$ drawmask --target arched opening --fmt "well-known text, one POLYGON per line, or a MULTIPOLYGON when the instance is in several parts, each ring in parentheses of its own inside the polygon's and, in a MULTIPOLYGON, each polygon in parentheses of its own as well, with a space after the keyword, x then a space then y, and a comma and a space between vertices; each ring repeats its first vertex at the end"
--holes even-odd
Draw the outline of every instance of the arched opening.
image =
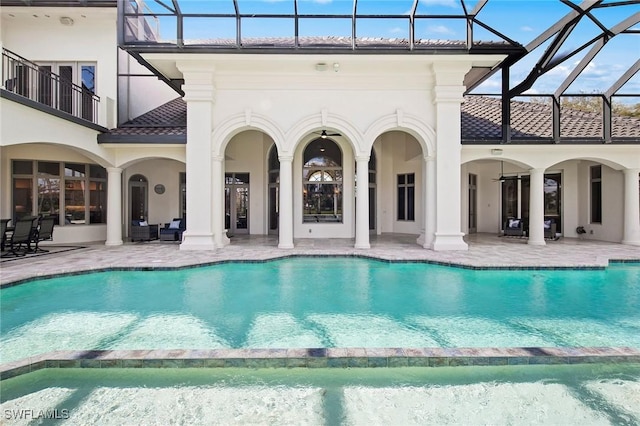
POLYGON ((303 184, 303 222, 308 223, 317 222, 328 223, 343 223, 343 158, 342 153, 338 145, 330 139, 320 138, 313 141, 306 146, 303 155, 302 180, 303 184))

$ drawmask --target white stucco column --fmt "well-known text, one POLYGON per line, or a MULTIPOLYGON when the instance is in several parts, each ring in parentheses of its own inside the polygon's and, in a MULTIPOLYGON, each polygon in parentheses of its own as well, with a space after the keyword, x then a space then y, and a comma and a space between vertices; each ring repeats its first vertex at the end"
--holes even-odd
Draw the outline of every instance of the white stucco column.
POLYGON ((293 237, 293 194, 292 171, 292 166, 293 156, 286 155, 279 156, 280 165, 279 188, 279 242, 278 247, 282 249, 289 249, 294 248, 293 237))
POLYGON ((108 174, 107 177, 108 181, 107 188, 107 237, 105 245, 110 246, 117 246, 123 244, 122 235, 123 224, 122 215, 122 169, 115 167, 106 168, 108 174))
POLYGON ((212 173, 212 197, 213 201, 212 210, 212 217, 214 240, 216 248, 222 248, 230 243, 226 233, 224 212, 225 214, 224 187, 224 156, 220 155, 213 155, 211 165, 212 173))
POLYGON ((533 245, 546 245, 544 238, 544 175, 545 169, 541 168, 537 168, 533 169, 530 169, 530 195, 529 218, 529 223, 528 244, 533 245))
POLYGON ((180 250, 212 250, 216 248, 213 232, 213 219, 212 212, 220 206, 215 206, 213 201, 212 144, 211 138, 213 126, 213 109, 215 97, 215 89, 213 83, 213 69, 207 67, 205 63, 185 61, 177 63, 178 68, 182 71, 185 81, 183 88, 185 94, 184 99, 187 104, 186 182, 186 192, 187 228, 183 235, 183 241, 180 246, 180 250))
POLYGON ((434 98, 436 113, 436 180, 437 184, 436 199, 436 227, 435 238, 431 246, 435 250, 439 251, 450 250, 467 250, 468 246, 463 239, 464 233, 461 232, 461 180, 460 176, 461 152, 461 105, 464 100, 463 95, 465 88, 463 84, 464 76, 471 64, 445 63, 437 63, 433 65, 436 81, 434 89, 434 98))
POLYGON ((426 188, 425 191, 425 237, 423 247, 426 248, 431 248, 435 239, 437 210, 436 209, 437 199, 436 195, 437 191, 436 178, 436 165, 434 157, 430 156, 425 159, 426 188))
POLYGON ((370 156, 356 156, 357 191, 356 196, 356 213, 355 248, 364 249, 370 248, 369 235, 369 167, 368 167, 370 156))
POLYGON ((624 227, 622 244, 635 245, 640 246, 640 206, 639 179, 640 169, 636 168, 624 170, 625 189, 624 190, 624 227))

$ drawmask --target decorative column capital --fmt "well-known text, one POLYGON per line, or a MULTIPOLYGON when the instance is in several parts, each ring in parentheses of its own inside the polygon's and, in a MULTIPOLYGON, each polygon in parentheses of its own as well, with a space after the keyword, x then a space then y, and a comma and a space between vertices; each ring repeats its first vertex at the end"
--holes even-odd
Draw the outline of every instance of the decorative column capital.
POLYGON ((290 162, 289 163, 293 161, 293 156, 291 155, 279 155, 278 158, 280 163, 286 162, 290 162))
POLYGON ((185 94, 184 99, 187 102, 207 102, 215 102, 215 92, 216 90, 214 82, 215 72, 215 67, 211 64, 205 62, 191 61, 180 61, 176 63, 177 68, 182 72, 185 83, 182 87, 185 94))
POLYGON ((357 163, 358 162, 362 162, 360 161, 367 162, 367 164, 370 160, 370 155, 358 155, 355 158, 357 163))
POLYGON ((435 104, 442 103, 458 103, 460 104, 464 102, 464 96, 465 86, 435 86, 433 92, 433 101, 435 104))
POLYGON ((106 169, 109 174, 114 173, 122 174, 123 170, 122 168, 116 167, 106 167, 106 169))
POLYGON ((626 174, 636 175, 640 174, 640 168, 625 168, 624 170, 623 168, 623 173, 626 174))
POLYGON ((211 159, 216 162, 223 162, 225 158, 224 155, 212 154, 211 159))

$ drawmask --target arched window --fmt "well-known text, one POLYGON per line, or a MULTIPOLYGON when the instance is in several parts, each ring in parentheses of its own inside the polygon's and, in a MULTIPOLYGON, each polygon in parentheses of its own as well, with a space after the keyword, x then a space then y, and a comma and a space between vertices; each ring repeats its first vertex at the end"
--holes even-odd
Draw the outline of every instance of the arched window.
POLYGON ((316 139, 305 148, 303 158, 303 222, 342 222, 343 188, 342 153, 336 142, 328 139, 316 139))

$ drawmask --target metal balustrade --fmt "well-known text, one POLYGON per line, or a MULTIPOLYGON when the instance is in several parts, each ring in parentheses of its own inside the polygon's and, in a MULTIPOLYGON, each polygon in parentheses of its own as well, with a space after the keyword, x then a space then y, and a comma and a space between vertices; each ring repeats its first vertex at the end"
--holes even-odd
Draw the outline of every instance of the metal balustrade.
POLYGON ((16 94, 38 103, 69 114, 75 117, 97 124, 98 120, 98 109, 100 98, 87 88, 78 85, 69 80, 47 70, 43 67, 28 60, 8 50, 3 48, 2 53, 2 89, 16 94))

